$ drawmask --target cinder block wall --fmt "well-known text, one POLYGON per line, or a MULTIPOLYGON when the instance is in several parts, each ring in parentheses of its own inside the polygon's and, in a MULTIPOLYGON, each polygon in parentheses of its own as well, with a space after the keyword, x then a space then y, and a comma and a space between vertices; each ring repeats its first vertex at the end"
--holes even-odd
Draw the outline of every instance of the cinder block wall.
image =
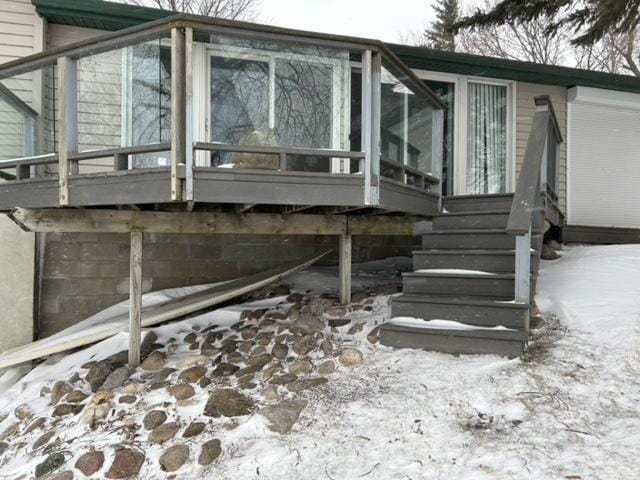
MULTIPOLYGON (((145 238, 143 284, 145 292, 182 286, 225 280, 249 274, 331 249, 333 253, 322 263, 337 264, 337 237, 331 236, 173 235, 159 235, 147 234, 145 238)), ((129 236, 125 234, 46 234, 42 243, 44 250, 42 255, 39 324, 40 337, 49 336, 109 306, 128 298, 129 286, 129 236)), ((394 256, 408 255, 416 248, 417 237, 353 237, 353 262, 394 256)))

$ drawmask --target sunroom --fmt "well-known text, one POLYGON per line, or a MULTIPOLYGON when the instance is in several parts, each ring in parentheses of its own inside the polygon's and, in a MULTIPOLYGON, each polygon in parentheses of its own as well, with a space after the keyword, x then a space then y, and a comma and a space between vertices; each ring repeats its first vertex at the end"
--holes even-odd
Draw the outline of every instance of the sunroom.
POLYGON ((380 41, 341 37, 185 15, 178 15, 0 65, 0 210, 6 211, 18 206, 27 208, 132 206, 141 209, 189 209, 292 213, 386 213, 432 215, 438 212, 443 152, 443 105, 433 92, 380 41))

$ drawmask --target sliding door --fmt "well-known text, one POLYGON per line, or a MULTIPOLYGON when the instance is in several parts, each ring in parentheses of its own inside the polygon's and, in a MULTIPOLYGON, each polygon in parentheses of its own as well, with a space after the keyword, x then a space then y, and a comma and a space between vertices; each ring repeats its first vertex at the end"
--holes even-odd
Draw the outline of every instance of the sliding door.
POLYGON ((488 194, 503 193, 507 191, 508 125, 508 87, 504 85, 468 82, 467 151, 466 174, 466 194, 488 194))

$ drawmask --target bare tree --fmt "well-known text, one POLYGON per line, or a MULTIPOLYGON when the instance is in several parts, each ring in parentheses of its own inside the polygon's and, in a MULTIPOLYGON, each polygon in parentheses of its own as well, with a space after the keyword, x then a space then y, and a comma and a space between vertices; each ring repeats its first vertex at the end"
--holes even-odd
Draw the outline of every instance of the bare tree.
POLYGON ((631 73, 636 76, 640 77, 640 51, 639 30, 634 32, 623 34, 610 34, 605 36, 599 41, 591 45, 575 48, 576 67, 585 69, 601 71, 609 73, 623 74, 627 74, 631 73))
POLYGON ((142 6, 148 6, 170 11, 180 12, 234 20, 252 21, 257 19, 259 15, 260 5, 260 0, 125 0, 126 3, 142 6))

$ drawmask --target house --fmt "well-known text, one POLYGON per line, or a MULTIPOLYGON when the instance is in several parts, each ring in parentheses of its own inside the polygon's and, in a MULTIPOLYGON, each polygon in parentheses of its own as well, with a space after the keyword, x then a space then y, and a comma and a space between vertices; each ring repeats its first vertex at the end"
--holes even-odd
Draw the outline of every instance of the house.
POLYGON ((14 325, 32 309, 38 336, 47 335, 129 295, 129 238, 124 229, 146 231, 144 290, 229 278, 339 243, 344 301, 348 301, 348 264, 352 260, 413 251, 415 271, 404 276, 404 294, 394 302, 394 315, 402 319, 384 328, 382 341, 391 345, 517 355, 525 344, 540 251, 546 226, 568 241, 638 241, 640 224, 640 196, 634 188, 640 170, 634 168, 640 124, 640 81, 635 78, 385 44, 378 41, 204 18, 96 0, 0 0, 1 21, 7 32, 0 39, 0 140, 0 211, 23 208, 16 217, 37 236, 33 238, 4 221, 1 233, 13 250, 0 260, 20 273, 2 296, 38 300, 7 316, 14 325), (433 220, 432 230, 421 235, 422 249, 415 248, 411 226, 419 219, 433 220), (205 213, 234 227, 193 227, 195 215, 205 213), (171 213, 173 221, 161 226, 149 220, 155 212, 171 213), (416 323, 405 316, 429 321, 450 320, 456 324, 416 323), (198 235, 180 235, 189 224, 198 235))

